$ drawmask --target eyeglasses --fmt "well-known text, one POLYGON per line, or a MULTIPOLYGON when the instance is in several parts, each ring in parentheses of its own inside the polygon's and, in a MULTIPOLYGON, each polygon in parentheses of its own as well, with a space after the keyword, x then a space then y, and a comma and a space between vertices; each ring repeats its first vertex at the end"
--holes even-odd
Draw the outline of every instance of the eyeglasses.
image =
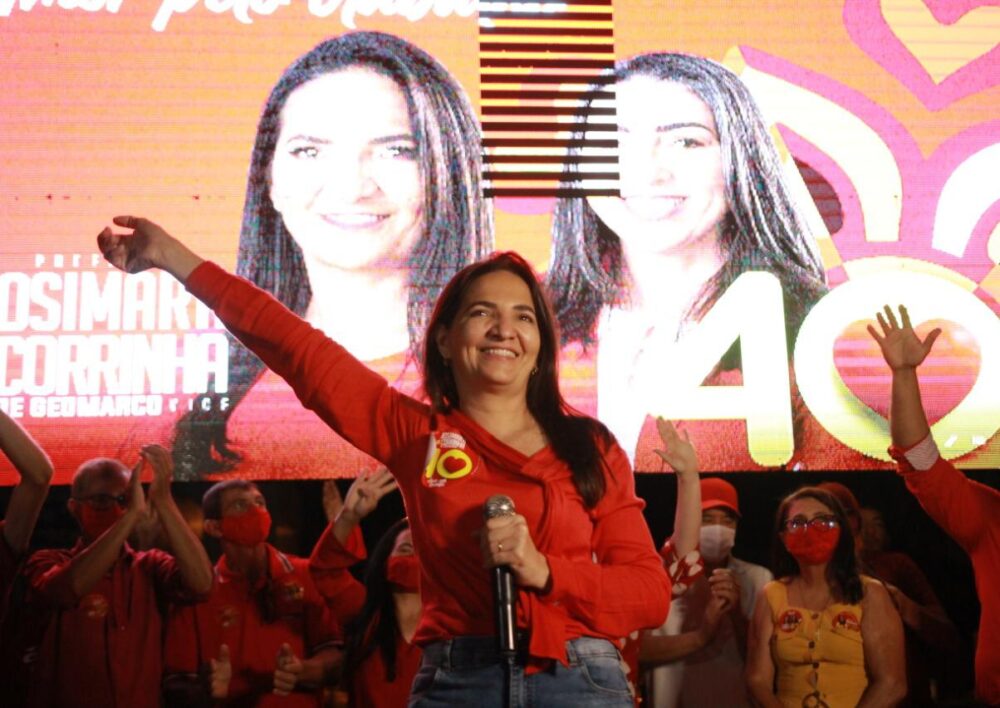
POLYGON ((839 523, 835 516, 831 515, 820 515, 809 519, 801 516, 797 516, 787 521, 784 525, 784 530, 790 533, 800 533, 805 531, 807 527, 812 527, 818 529, 832 530, 839 527, 839 523))
POLYGON ((128 496, 125 494, 114 495, 106 494, 95 494, 85 497, 75 497, 76 501, 87 504, 97 509, 108 509, 115 505, 124 508, 128 502, 128 496))

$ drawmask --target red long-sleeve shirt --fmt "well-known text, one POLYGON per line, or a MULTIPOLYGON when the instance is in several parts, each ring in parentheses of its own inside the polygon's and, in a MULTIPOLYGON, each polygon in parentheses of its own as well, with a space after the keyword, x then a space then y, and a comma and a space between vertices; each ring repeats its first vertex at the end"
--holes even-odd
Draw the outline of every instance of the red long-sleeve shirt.
POLYGON ((518 597, 518 625, 530 632, 529 652, 534 658, 566 660, 565 641, 574 637, 591 636, 617 640, 636 629, 661 625, 669 605, 669 583, 643 518, 628 459, 617 444, 603 445, 608 490, 594 509, 587 509, 572 482, 571 470, 548 446, 529 457, 504 444, 458 410, 438 415, 426 405, 395 390, 322 333, 288 311, 267 293, 207 262, 190 274, 186 288, 216 312, 227 327, 271 368, 289 382, 302 402, 352 444, 386 464, 399 482, 421 565, 422 618, 414 640, 419 644, 464 635, 489 635, 495 631, 489 573, 483 569, 477 533, 482 527, 482 503, 497 491, 509 495, 528 523, 534 543, 547 559, 551 574, 551 589, 545 594, 521 590, 518 597))
POLYGON ((976 696, 990 705, 1000 705, 1000 590, 1000 509, 1000 492, 987 486, 969 479, 949 462, 939 457, 930 469, 922 471, 914 469, 901 450, 892 449, 899 471, 908 487, 931 518, 963 548, 970 557, 973 567, 977 592, 981 605, 981 615, 975 661, 976 696))

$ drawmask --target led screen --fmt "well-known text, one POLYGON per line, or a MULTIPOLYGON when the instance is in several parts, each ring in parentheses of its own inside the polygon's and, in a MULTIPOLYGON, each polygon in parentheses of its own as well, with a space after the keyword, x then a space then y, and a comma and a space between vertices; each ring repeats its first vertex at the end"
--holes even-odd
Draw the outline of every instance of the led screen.
MULTIPOLYGON (((373 465, 306 410, 286 384, 246 354, 209 312, 166 274, 123 275, 101 262, 94 237, 117 214, 146 215, 206 257, 257 281, 408 394, 419 395, 421 330, 440 285, 459 267, 492 250, 517 250, 535 266, 553 293, 565 342, 559 358, 563 393, 571 405, 606 422, 643 472, 668 470, 656 455, 655 416, 676 420, 698 447, 703 469, 712 471, 887 469, 889 373, 865 327, 884 304, 906 304, 919 334, 944 329, 921 373, 924 398, 942 454, 966 468, 996 468, 1000 459, 1000 179, 1000 7, 914 0, 676 2, 472 3, 461 0, 115 0, 1 1, 0 34, 5 60, 0 116, 4 248, 0 254, 0 408, 20 421, 53 456, 61 483, 83 459, 99 455, 131 457, 145 441, 170 445, 182 480, 238 473, 251 479, 350 476, 373 465), (353 31, 380 32, 402 70, 319 69, 291 89, 287 69, 322 43, 353 31), (614 81, 613 60, 631 60, 614 81)), ((17 479, 3 467, 0 484, 17 479)))

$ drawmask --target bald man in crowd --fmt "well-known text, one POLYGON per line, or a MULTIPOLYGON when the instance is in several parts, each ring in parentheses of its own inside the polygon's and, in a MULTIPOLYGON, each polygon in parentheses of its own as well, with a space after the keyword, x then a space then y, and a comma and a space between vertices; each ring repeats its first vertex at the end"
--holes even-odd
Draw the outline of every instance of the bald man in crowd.
POLYGON ((119 460, 100 458, 83 463, 73 476, 68 509, 81 528, 80 539, 73 548, 38 551, 28 562, 25 571, 30 584, 28 601, 33 610, 44 617, 46 627, 37 648, 27 647, 25 658, 37 656, 37 661, 27 664, 32 674, 28 706, 90 708, 121 706, 132 708, 158 708, 160 701, 163 624, 168 605, 195 601, 210 592, 213 574, 205 549, 185 522, 171 496, 172 464, 168 451, 154 444, 142 447, 140 460, 131 471, 119 460), (174 555, 157 549, 135 552, 126 541, 137 525, 150 513, 157 516, 174 555), (153 477, 147 499, 140 481, 143 467, 151 466, 153 477))

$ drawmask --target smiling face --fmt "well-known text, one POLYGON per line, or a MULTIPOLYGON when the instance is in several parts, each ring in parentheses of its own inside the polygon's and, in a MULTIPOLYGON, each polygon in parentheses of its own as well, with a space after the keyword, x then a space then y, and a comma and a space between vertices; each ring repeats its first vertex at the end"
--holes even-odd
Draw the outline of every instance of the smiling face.
POLYGON ((620 163, 621 197, 589 197, 588 202, 598 216, 621 240, 630 258, 647 254, 667 254, 679 249, 697 247, 715 247, 719 228, 727 209, 720 142, 712 112, 702 100, 682 84, 638 74, 615 85, 620 163))
POLYGON ((439 330, 436 340, 441 354, 449 363, 461 398, 482 391, 510 388, 526 392, 529 377, 536 364, 540 347, 540 335, 530 287, 517 275, 504 269, 484 274, 472 282, 465 291, 457 314, 448 328, 439 330))
POLYGON ((364 68, 356 67, 326 74, 301 85, 290 94, 281 112, 280 130, 271 167, 270 199, 307 260, 343 269, 380 267, 394 269, 406 267, 409 254, 421 231, 424 197, 416 142, 404 94, 392 79, 364 68))

